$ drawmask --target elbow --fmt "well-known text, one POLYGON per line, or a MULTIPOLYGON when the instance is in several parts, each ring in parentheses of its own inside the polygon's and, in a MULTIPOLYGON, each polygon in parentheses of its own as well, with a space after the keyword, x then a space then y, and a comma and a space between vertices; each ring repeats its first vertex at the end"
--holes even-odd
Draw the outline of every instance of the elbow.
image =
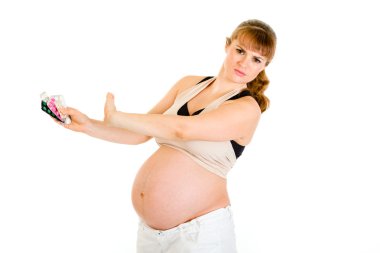
POLYGON ((140 135, 142 136, 129 136, 125 138, 121 138, 116 141, 117 142, 121 144, 132 145, 137 145, 142 144, 150 140, 151 138, 150 136, 146 136, 140 135))
POLYGON ((151 139, 153 137, 147 136, 143 136, 143 137, 130 141, 127 143, 125 144, 133 145, 137 145, 145 143, 151 139))

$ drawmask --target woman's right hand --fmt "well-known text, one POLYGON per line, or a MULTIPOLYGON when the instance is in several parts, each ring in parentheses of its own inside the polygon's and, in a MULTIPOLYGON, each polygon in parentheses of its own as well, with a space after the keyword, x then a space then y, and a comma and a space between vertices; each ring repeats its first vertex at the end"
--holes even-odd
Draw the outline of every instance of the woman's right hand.
POLYGON ((67 107, 63 108, 59 108, 61 109, 59 111, 63 114, 70 116, 71 120, 71 124, 67 124, 61 123, 64 127, 73 131, 86 133, 85 132, 90 128, 92 123, 90 118, 89 117, 78 110, 73 108, 67 107))
POLYGON ((108 92, 106 98, 106 100, 104 108, 104 123, 107 125, 112 125, 112 118, 113 114, 117 111, 116 108, 114 100, 114 96, 113 94, 108 92))

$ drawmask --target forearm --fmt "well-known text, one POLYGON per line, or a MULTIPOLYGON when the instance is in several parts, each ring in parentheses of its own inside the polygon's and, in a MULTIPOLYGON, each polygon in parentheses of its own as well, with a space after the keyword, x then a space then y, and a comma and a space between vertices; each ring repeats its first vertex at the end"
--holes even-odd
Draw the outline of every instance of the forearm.
POLYGON ((144 135, 138 133, 132 132, 126 129, 114 126, 107 125, 102 121, 91 119, 91 123, 84 131, 84 133, 90 136, 107 141, 116 143, 125 144, 133 144, 131 145, 143 143, 149 140, 151 137, 144 135))
POLYGON ((180 139, 180 135, 181 117, 173 115, 153 114, 139 114, 119 112, 114 112, 110 118, 109 122, 111 126, 129 130, 129 131, 145 136, 157 137, 167 139, 180 139))

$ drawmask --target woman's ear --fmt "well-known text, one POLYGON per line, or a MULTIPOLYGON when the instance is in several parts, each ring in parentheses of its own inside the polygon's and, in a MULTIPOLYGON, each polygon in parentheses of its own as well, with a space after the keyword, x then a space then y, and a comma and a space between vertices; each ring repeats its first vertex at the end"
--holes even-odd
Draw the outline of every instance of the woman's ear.
POLYGON ((231 44, 231 39, 227 37, 226 40, 225 49, 225 51, 226 53, 228 48, 231 44))

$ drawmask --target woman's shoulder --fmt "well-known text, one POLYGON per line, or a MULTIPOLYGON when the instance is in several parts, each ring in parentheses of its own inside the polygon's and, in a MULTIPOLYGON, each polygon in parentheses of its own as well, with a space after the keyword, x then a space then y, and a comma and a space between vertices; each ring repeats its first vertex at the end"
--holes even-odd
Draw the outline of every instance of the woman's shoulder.
POLYGON ((236 107, 240 109, 238 110, 244 114, 249 111, 249 115, 259 114, 260 116, 261 112, 260 107, 258 103, 255 99, 255 98, 251 96, 249 91, 243 90, 242 92, 232 97, 223 103, 224 104, 232 104, 236 107))
POLYGON ((177 88, 180 92, 189 88, 197 84, 203 80, 209 77, 207 76, 202 76, 188 75, 183 77, 176 83, 177 88))

